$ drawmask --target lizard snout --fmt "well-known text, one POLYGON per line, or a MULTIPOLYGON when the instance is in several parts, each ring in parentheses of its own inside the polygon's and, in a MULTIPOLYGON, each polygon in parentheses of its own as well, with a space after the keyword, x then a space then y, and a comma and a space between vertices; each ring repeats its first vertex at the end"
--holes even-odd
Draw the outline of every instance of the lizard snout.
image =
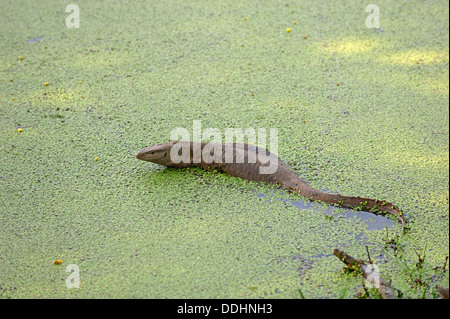
POLYGON ((142 149, 141 151, 140 151, 134 155, 137 159, 143 159, 143 155, 144 153, 142 149))

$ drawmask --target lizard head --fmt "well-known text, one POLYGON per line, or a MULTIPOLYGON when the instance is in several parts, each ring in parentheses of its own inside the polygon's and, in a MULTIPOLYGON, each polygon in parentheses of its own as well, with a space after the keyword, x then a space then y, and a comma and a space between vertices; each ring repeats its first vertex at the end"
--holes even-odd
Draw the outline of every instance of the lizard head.
POLYGON ((149 161, 157 164, 166 165, 170 161, 169 156, 170 158, 170 150, 173 143, 162 143, 164 144, 159 144, 150 146, 138 152, 135 156, 137 159, 145 161, 149 161))

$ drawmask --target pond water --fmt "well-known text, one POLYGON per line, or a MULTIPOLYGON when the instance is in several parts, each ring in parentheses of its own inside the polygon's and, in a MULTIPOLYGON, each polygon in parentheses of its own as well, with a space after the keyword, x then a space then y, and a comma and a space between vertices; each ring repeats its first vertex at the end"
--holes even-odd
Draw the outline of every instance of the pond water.
MULTIPOLYGON (((355 217, 360 219, 362 221, 368 226, 369 231, 377 230, 381 230, 386 228, 390 229, 394 227, 395 221, 389 218, 384 216, 362 211, 358 211, 344 208, 335 207, 330 205, 325 212, 326 215, 333 216, 338 216, 346 218, 351 218, 355 217)), ((286 202, 290 202, 292 205, 301 210, 310 210, 315 207, 319 207, 323 204, 318 203, 301 201, 293 201, 282 199, 279 200, 286 202)), ((263 194, 257 194, 257 198, 261 198, 268 196, 263 194)))

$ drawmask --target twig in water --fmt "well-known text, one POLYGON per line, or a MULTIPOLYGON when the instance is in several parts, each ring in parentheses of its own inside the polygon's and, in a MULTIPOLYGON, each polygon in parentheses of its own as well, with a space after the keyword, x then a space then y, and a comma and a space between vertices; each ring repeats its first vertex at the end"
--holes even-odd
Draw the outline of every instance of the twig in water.
MULTIPOLYGON (((370 279, 370 275, 372 274, 372 269, 367 266, 362 260, 358 260, 338 249, 334 249, 333 252, 334 255, 347 265, 353 265, 358 266, 362 274, 365 279, 370 279)), ((389 283, 382 278, 380 276, 378 279, 377 288, 383 300, 384 299, 395 299, 394 294, 391 287, 389 283)))

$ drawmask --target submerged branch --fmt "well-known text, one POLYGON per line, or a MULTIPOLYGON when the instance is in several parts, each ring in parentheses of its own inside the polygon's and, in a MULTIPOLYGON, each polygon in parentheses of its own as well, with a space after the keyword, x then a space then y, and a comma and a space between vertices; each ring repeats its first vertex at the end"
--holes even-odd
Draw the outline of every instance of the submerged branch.
POLYGON ((379 292, 383 300, 384 299, 395 299, 394 294, 391 287, 390 288, 390 283, 386 281, 377 274, 374 277, 374 272, 372 268, 365 264, 363 260, 358 260, 342 251, 338 249, 334 249, 332 253, 344 263, 349 266, 357 266, 361 272, 364 278, 370 282, 379 292))

